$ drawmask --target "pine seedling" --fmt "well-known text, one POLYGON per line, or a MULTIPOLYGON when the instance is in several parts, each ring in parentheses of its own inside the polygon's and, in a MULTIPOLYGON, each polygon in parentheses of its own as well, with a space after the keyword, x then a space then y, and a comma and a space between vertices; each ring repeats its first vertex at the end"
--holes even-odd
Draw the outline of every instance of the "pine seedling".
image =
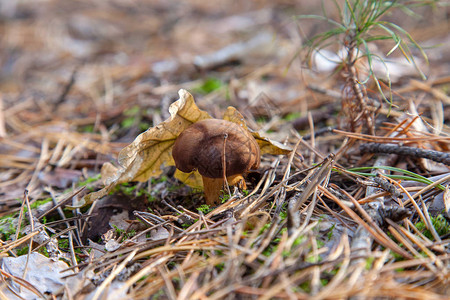
POLYGON ((412 12, 410 6, 420 4, 425 5, 431 3, 423 1, 418 2, 371 0, 346 0, 342 1, 332 0, 338 11, 339 20, 335 20, 328 16, 323 1, 323 16, 315 15, 301 15, 298 19, 312 19, 325 21, 333 27, 329 30, 315 35, 306 42, 308 62, 314 53, 337 42, 345 51, 340 70, 346 79, 346 83, 343 92, 343 108, 349 120, 350 130, 357 131, 365 124, 371 134, 374 134, 374 110, 368 108, 373 105, 373 100, 367 96, 366 85, 369 79, 373 80, 383 99, 392 107, 391 79, 384 59, 370 50, 369 44, 378 41, 393 41, 394 45, 386 55, 387 57, 395 51, 400 51, 406 60, 413 64, 424 80, 425 76, 419 68, 411 51, 411 47, 417 48, 427 63, 427 57, 424 51, 406 30, 394 23, 383 20, 383 17, 394 9, 401 9, 407 12, 412 12), (382 84, 374 71, 374 63, 377 59, 384 65, 389 95, 385 94, 382 88, 382 84), (357 64, 363 58, 367 63, 367 77, 362 79, 357 69, 361 64, 357 64))

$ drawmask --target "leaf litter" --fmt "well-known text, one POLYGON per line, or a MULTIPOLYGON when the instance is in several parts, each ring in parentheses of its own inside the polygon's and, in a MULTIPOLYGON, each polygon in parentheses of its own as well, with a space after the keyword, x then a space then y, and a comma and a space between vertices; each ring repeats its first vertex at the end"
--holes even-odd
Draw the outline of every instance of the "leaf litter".
MULTIPOLYGON (((297 62, 289 64, 299 51, 298 26, 285 22, 288 10, 299 11, 299 4, 251 4, 242 12, 228 2, 219 7, 205 3, 143 2, 141 8, 132 2, 94 6, 81 0, 62 4, 52 0, 39 4, 17 2, 0 11, 4 19, 0 76, 0 206, 2 297, 14 293, 39 299, 47 293, 58 299, 116 297, 123 299, 174 298, 313 298, 322 299, 358 297, 373 298, 444 299, 449 295, 448 166, 428 160, 449 152, 448 63, 435 48, 430 51, 430 79, 422 83, 400 67, 388 65, 398 71, 393 82, 395 107, 365 107, 376 113, 375 135, 368 135, 365 128, 352 132, 340 126, 345 108, 342 78, 329 76, 331 71, 318 73, 297 62), (247 175, 248 190, 225 191, 221 206, 205 207, 200 185, 176 172, 169 149, 178 135, 189 125, 202 119, 215 117, 232 121, 253 132, 263 152, 261 168, 247 175), (64 272, 41 280, 58 280, 59 289, 48 288, 30 276, 40 271, 36 264, 56 268, 55 261, 64 262, 64 272), (360 151, 360 146, 372 143, 398 149, 392 152, 360 151), (24 259, 20 272, 3 267, 9 260, 24 259), (214 88, 201 90, 206 78, 217 78, 214 88), (421 157, 400 152, 416 148, 421 157), (57 27, 46 26, 51 15, 57 27), (195 67, 201 57, 203 65, 195 67)), ((437 14, 434 25, 425 24, 431 31, 412 30, 424 40, 448 40, 448 31, 442 30, 447 21, 437 14)), ((374 53, 387 53, 393 46, 380 44, 374 53)), ((380 99, 373 84, 367 91, 368 96, 380 99)), ((314 32, 312 25, 302 23, 302 32, 314 32)))

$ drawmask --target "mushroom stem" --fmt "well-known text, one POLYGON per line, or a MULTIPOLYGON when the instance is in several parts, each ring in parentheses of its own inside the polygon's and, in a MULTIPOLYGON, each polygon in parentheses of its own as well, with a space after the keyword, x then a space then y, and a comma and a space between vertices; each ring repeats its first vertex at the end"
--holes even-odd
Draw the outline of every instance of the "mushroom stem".
POLYGON ((212 206, 219 205, 219 198, 224 182, 223 178, 211 178, 203 176, 202 175, 204 191, 206 202, 206 204, 212 206))
MULTIPOLYGON (((220 201, 219 200, 221 191, 224 185, 224 182, 223 178, 211 178, 203 176, 202 175, 206 204, 212 206, 219 205, 220 201)), ((246 184, 244 179, 242 175, 238 174, 239 175, 235 175, 227 177, 227 181, 230 186, 236 185, 241 189, 246 189, 246 184)))

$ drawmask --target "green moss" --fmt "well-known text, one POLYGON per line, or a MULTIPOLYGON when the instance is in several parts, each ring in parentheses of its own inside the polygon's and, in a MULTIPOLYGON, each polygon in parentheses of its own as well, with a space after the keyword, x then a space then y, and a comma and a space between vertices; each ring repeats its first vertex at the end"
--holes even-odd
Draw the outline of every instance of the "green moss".
POLYGON ((127 129, 136 126, 142 131, 148 130, 147 129, 152 126, 148 122, 142 121, 141 122, 142 116, 148 114, 145 112, 143 112, 141 107, 137 105, 136 105, 124 111, 124 113, 123 113, 126 118, 123 119, 121 123, 121 128, 127 129))
POLYGON ((307 293, 311 292, 311 286, 309 281, 306 281, 299 285, 300 290, 307 293))
POLYGON ((136 235, 136 231, 134 229, 127 232, 124 230, 119 228, 115 225, 112 225, 115 230, 116 236, 118 236, 118 237, 123 235, 123 237, 121 241, 118 242, 122 242, 126 240, 131 238, 136 235))
POLYGON ((225 266, 225 263, 220 263, 216 265, 215 266, 215 267, 219 272, 224 270, 225 266))
POLYGON ((145 195, 151 196, 145 187, 138 190, 138 184, 134 183, 123 183, 118 185, 108 194, 113 195, 120 192, 130 197, 139 197, 145 195))
POLYGON ((151 124, 147 122, 140 122, 139 124, 139 128, 141 131, 145 131, 151 127, 152 127, 152 124, 151 124))
POLYGON ((222 190, 221 193, 220 199, 221 203, 225 203, 226 202, 230 199, 230 196, 227 192, 222 190))
POLYGON ((366 260, 366 270, 370 270, 372 268, 373 264, 373 263, 375 259, 374 257, 368 257, 366 260))
POLYGON ((307 262, 312 263, 316 263, 320 261, 321 260, 320 256, 314 255, 310 254, 312 255, 308 255, 305 260, 307 262))
POLYGON ((126 116, 132 117, 130 116, 136 116, 141 110, 140 106, 136 105, 132 106, 132 107, 125 110, 124 110, 123 114, 126 116))
POLYGON ((142 188, 140 189, 136 192, 136 196, 139 197, 145 195, 150 196, 150 194, 147 189, 148 188, 142 188))
POLYGON ((180 184, 176 185, 175 184, 173 185, 168 186, 167 190, 170 192, 174 192, 179 190, 183 185, 180 184))
POLYGON ((93 133, 94 131, 94 125, 93 125, 89 124, 91 125, 86 125, 81 127, 78 129, 80 132, 89 133, 93 133))
POLYGON ((17 256, 25 255, 28 254, 29 247, 27 246, 24 247, 19 249, 18 248, 16 252, 17 256))
POLYGON ((266 124, 269 120, 267 116, 260 116, 256 118, 256 122, 260 124, 266 124))
POLYGON ((50 256, 48 252, 46 247, 41 247, 40 249, 39 247, 38 253, 39 253, 47 257, 51 257, 50 256))
POLYGON ((297 238, 296 239, 293 244, 293 246, 297 246, 301 244, 305 241, 306 241, 306 237, 304 236, 300 236, 297 238))
POLYGON ((166 294, 164 290, 162 289, 161 289, 156 292, 156 293, 152 295, 150 299, 155 300, 162 299, 160 298, 165 299, 166 299, 166 294))
POLYGON ((405 258, 401 255, 396 253, 397 252, 390 251, 390 254, 394 257, 395 261, 403 261, 404 259, 405 258))
MULTIPOLYGON (((181 227, 184 229, 190 228, 189 227, 193 224, 189 223, 185 223, 181 224, 181 227)), ((198 221, 197 219, 193 221, 194 223, 198 221)))
POLYGON ((292 121, 301 117, 301 113, 297 112, 294 112, 287 114, 283 119, 287 121, 292 121))
POLYGON ((197 210, 203 212, 201 213, 206 214, 210 212, 211 210, 212 212, 212 208, 209 207, 211 206, 204 204, 200 205, 202 206, 197 207, 197 210))
POLYGON ((152 195, 148 195, 147 200, 149 203, 154 202, 158 199, 156 197, 152 195))
POLYGON ((100 180, 101 176, 101 174, 97 174, 97 175, 90 177, 85 180, 78 183, 79 186, 85 186, 89 184, 90 183, 100 180))
POLYGON ((6 241, 10 239, 11 235, 15 235, 16 229, 13 224, 13 220, 15 219, 15 214, 11 214, 9 215, 3 216, 0 220, 0 236, 3 241, 6 241))
POLYGON ((133 125, 135 121, 135 117, 129 117, 122 120, 121 125, 122 128, 131 128, 133 125))
POLYGON ((201 85, 193 89, 194 92, 202 94, 208 94, 223 87, 224 85, 224 83, 219 79, 212 77, 205 79, 201 85))
MULTIPOLYGON (((444 218, 442 214, 439 214, 439 215, 435 217, 431 217, 431 221, 434 228, 439 236, 447 235, 450 231, 450 225, 448 221, 444 218)), ((431 240, 434 240, 434 238, 430 231, 426 228, 426 226, 423 222, 419 222, 415 224, 416 228, 422 232, 425 236, 431 240)))
POLYGON ((319 248, 321 248, 326 244, 321 240, 317 240, 317 244, 319 248))
POLYGON ((174 269, 176 266, 177 265, 175 261, 171 261, 167 263, 167 267, 170 269, 174 269))
POLYGON ((69 247, 69 243, 68 239, 58 239, 58 248, 61 249, 68 249, 69 247))
POLYGON ((327 235, 328 240, 332 240, 331 239, 333 235, 333 231, 335 227, 335 225, 334 223, 328 232, 327 235))
POLYGON ((31 209, 35 209, 35 208, 39 207, 44 204, 52 201, 52 198, 50 197, 42 200, 38 200, 34 202, 31 204, 30 205, 31 209))
POLYGON ((269 257, 273 252, 277 250, 278 247, 275 245, 271 245, 267 247, 262 253, 264 256, 269 257))
POLYGON ((135 236, 136 235, 136 231, 134 229, 129 231, 125 234, 125 239, 129 239, 135 236))
POLYGON ((270 223, 266 223, 268 224, 264 224, 260 230, 259 234, 261 234, 270 227, 270 223))

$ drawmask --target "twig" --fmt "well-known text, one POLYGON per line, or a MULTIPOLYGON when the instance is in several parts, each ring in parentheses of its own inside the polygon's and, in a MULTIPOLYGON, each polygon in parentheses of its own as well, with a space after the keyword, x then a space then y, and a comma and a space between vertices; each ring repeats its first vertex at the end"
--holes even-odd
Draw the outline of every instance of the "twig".
POLYGON ((363 153, 386 153, 412 157, 419 158, 424 158, 432 160, 450 166, 450 154, 438 151, 405 146, 400 146, 387 144, 375 143, 360 144, 360 151, 363 153))
MULTIPOLYGON (((365 86, 360 83, 355 65, 358 58, 358 49, 355 29, 348 33, 349 40, 346 46, 347 58, 347 81, 350 86, 357 101, 356 105, 351 105, 346 109, 349 116, 352 131, 356 130, 359 119, 363 119, 365 122, 371 135, 374 135, 375 131, 374 125, 374 113, 367 109, 369 99, 368 99, 365 86), (355 111, 351 111, 354 107, 355 111)), ((346 101, 345 97, 342 101, 346 101)), ((343 102, 344 108, 346 106, 343 102)))
POLYGON ((0 138, 5 138, 7 135, 5 121, 5 112, 3 106, 3 98, 0 94, 0 138))
POLYGON ((60 104, 64 102, 66 97, 75 83, 76 79, 76 76, 78 71, 78 67, 75 67, 68 82, 65 86, 61 94, 56 101, 55 104, 54 108, 56 109, 60 104))
MULTIPOLYGON (((35 230, 33 216, 31 210, 28 194, 28 190, 25 190, 24 193, 24 201, 27 207, 29 217, 29 221, 31 226, 31 230, 32 232, 35 230)), ((33 246, 33 236, 32 235, 29 244, 28 253, 25 265, 24 270, 22 277, 25 278, 28 266, 30 254, 31 254, 33 246)))
POLYGON ((226 186, 229 197, 231 197, 231 191, 227 180, 226 171, 226 144, 228 136, 228 135, 226 132, 223 137, 224 141, 223 146, 223 153, 222 162, 223 178, 225 186, 226 186))
POLYGON ((10 251, 16 247, 27 241, 36 235, 37 235, 41 232, 37 230, 37 231, 32 232, 23 237, 19 239, 9 243, 5 245, 2 246, 8 248, 0 248, 2 254, 10 251))

